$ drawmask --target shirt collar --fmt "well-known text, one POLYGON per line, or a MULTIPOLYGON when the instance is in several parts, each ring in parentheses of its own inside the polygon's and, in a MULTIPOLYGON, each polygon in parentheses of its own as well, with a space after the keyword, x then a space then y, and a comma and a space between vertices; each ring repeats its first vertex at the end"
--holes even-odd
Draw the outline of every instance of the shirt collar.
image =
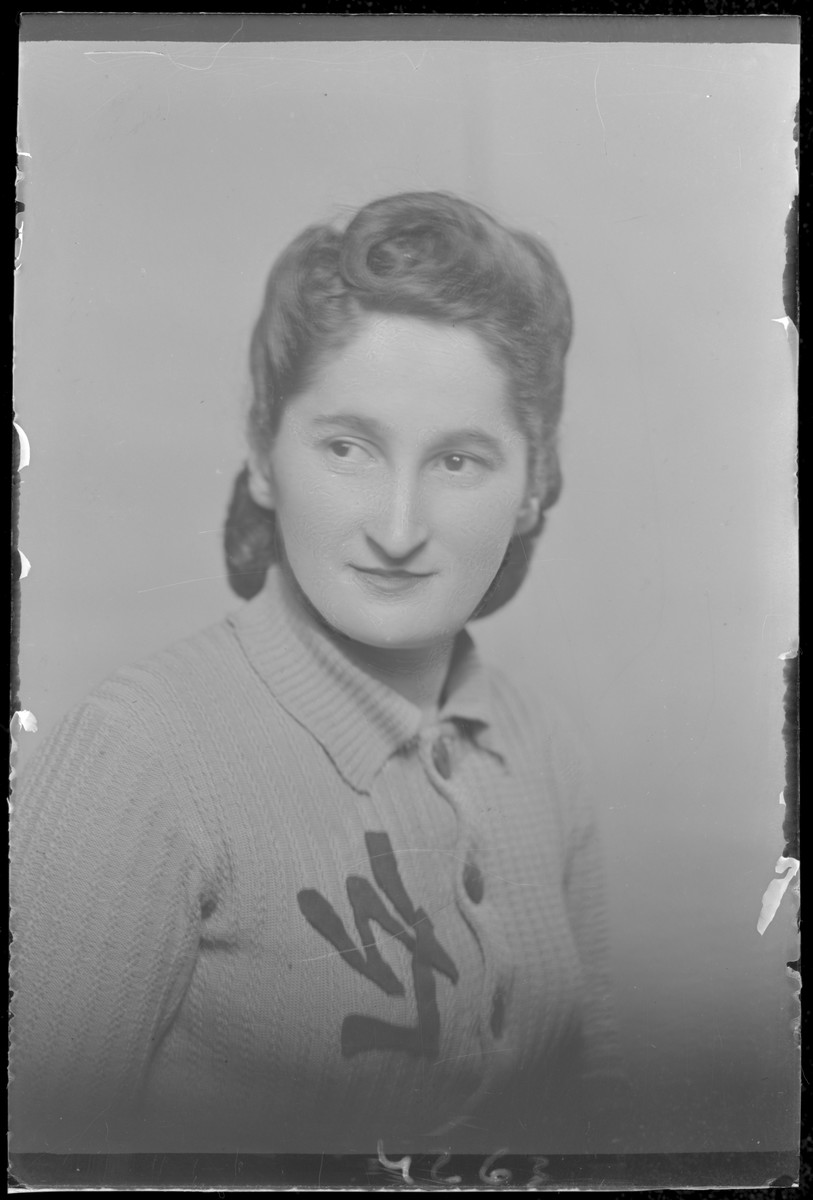
MULTIPOLYGON (((284 708, 317 738, 345 780, 357 791, 368 793, 375 776, 392 755, 417 739, 424 721, 420 709, 392 689, 367 675, 346 656, 340 645, 305 612, 294 597, 279 568, 271 568, 262 591, 229 619, 251 664, 284 708)), ((464 629, 456 641, 438 720, 456 722, 483 748, 502 758, 493 738, 491 689, 487 672, 468 633, 464 629)))

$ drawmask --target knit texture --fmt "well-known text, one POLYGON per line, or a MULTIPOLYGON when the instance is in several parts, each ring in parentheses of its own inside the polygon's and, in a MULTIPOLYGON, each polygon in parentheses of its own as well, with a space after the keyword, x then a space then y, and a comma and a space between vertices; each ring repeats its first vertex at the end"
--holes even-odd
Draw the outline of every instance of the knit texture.
POLYGON ((596 826, 577 752, 561 718, 482 664, 467 633, 460 634, 438 721, 427 726, 418 708, 362 671, 293 603, 277 569, 262 593, 229 618, 141 664, 118 672, 61 722, 14 791, 12 824, 13 1018, 12 1148, 18 1152, 101 1153, 145 1151, 374 1153, 380 1139, 386 1150, 537 1153, 609 1150, 617 1049, 610 1006, 602 877, 596 826))

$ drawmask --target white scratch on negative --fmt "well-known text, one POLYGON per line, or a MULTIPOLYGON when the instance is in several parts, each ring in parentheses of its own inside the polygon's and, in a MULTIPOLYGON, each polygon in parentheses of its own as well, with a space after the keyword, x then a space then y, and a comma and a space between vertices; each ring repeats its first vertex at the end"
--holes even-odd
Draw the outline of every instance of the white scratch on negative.
MULTIPOLYGON (((465 864, 467 860, 462 856, 433 847, 425 848, 406 848, 398 850, 400 857, 409 854, 433 854, 445 857, 465 864)), ((512 886, 521 889, 538 887, 537 883, 531 882, 522 885, 509 877, 493 872, 488 877, 499 880, 512 886)), ((366 865, 366 860, 359 860, 348 864, 348 870, 362 870, 366 865)), ((369 856, 369 862, 375 858, 388 857, 386 853, 369 856)))
POLYGON ((800 865, 799 860, 792 857, 779 856, 775 869, 777 874, 785 870, 785 875, 770 882, 763 895, 761 910, 757 925, 758 934, 762 935, 771 923, 782 899, 790 883, 798 873, 800 865))
POLYGON ((419 60, 415 62, 407 50, 402 51, 405 56, 414 70, 418 70, 423 64, 428 52, 427 48, 423 47, 419 60))
POLYGON ((496 1048, 486 1051, 479 1050, 474 1052, 469 1052, 437 1060, 432 1064, 434 1068, 443 1063, 469 1057, 479 1057, 486 1054, 506 1053, 510 1052, 510 1048, 506 1047, 502 1048, 496 1048))
POLYGON ((136 50, 96 51, 92 50, 83 52, 85 56, 95 57, 106 56, 137 56, 135 55, 147 56, 170 57, 166 52, 160 51, 136 50))
POLYGON ((28 710, 19 710, 13 714, 10 725, 11 755, 11 763, 9 775, 9 782, 13 784, 17 776, 14 764, 14 757, 19 747, 15 736, 23 732, 38 732, 37 720, 34 714, 28 710))
POLYGON ((604 154, 607 155, 606 127, 601 114, 598 99, 597 84, 600 68, 600 62, 596 68, 594 79, 594 97, 597 114, 602 128, 604 147, 604 154))
POLYGON ((18 471, 20 471, 29 465, 31 460, 30 449, 30 443, 26 433, 23 429, 17 422, 13 422, 13 426, 17 433, 19 442, 19 456, 18 471))
POLYGON ((225 573, 203 577, 194 577, 148 588, 138 589, 136 594, 143 594, 175 587, 191 583, 218 579, 222 579, 227 577, 225 573))
MULTIPOLYGON (((452 906, 455 901, 450 901, 446 904, 441 905, 420 917, 414 922, 407 922, 404 929, 399 934, 390 934, 367 943, 360 943, 360 947, 353 944, 352 949, 358 952, 360 950, 365 952, 372 947, 379 949, 387 945, 399 941, 403 944, 403 935, 409 930, 415 930, 418 925, 426 921, 430 921, 432 917, 452 906)), ((337 949, 319 955, 304 957, 295 960, 299 963, 309 963, 321 961, 339 956, 346 956, 351 948, 341 950, 337 949)))
POLYGON ((86 56, 98 56, 105 55, 130 56, 139 55, 156 56, 166 58, 175 66, 184 70, 201 71, 211 70, 221 53, 238 35, 244 27, 244 22, 241 18, 239 26, 228 40, 219 46, 210 62, 204 66, 195 66, 177 61, 172 55, 165 51, 130 50, 114 51, 84 51, 86 56))
POLYGON ((38 728, 37 720, 33 712, 23 709, 16 712, 12 720, 12 733, 16 724, 22 730, 26 732, 37 732, 38 728))

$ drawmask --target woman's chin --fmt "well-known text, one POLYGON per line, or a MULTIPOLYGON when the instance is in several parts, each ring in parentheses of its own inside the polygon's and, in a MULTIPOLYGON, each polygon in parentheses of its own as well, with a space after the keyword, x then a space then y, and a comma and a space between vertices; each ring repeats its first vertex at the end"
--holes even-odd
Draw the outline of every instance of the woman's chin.
POLYGON ((349 611, 340 611, 334 606, 326 606, 323 615, 325 621, 341 637, 369 648, 384 651, 412 651, 427 650, 435 646, 448 644, 464 625, 466 621, 454 622, 438 617, 434 619, 415 613, 398 613, 392 610, 383 612, 366 612, 357 605, 349 611))
POLYGON ((465 595, 434 574, 410 580, 368 578, 354 574, 350 577, 335 576, 321 586, 315 581, 294 579, 300 602, 339 636, 367 647, 384 651, 417 651, 448 645, 465 626, 480 602, 482 592, 467 589, 465 595))
POLYGON ((393 628, 367 627, 356 622, 351 624, 333 626, 343 637, 373 650, 390 651, 417 651, 430 649, 434 646, 446 643, 454 637, 457 630, 430 628, 397 627, 393 628))

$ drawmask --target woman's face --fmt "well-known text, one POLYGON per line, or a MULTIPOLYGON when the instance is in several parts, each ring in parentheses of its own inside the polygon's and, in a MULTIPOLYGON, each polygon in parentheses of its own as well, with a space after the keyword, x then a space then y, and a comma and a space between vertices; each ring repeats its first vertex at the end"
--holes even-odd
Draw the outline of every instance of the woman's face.
POLYGON ((512 535, 535 524, 526 502, 528 445, 511 411, 504 372, 491 361, 477 335, 469 330, 402 316, 371 315, 354 341, 323 364, 311 386, 286 405, 269 460, 252 468, 254 498, 274 509, 287 560, 301 590, 330 626, 366 646, 399 649, 430 647, 453 637, 472 615, 496 575, 512 535))

